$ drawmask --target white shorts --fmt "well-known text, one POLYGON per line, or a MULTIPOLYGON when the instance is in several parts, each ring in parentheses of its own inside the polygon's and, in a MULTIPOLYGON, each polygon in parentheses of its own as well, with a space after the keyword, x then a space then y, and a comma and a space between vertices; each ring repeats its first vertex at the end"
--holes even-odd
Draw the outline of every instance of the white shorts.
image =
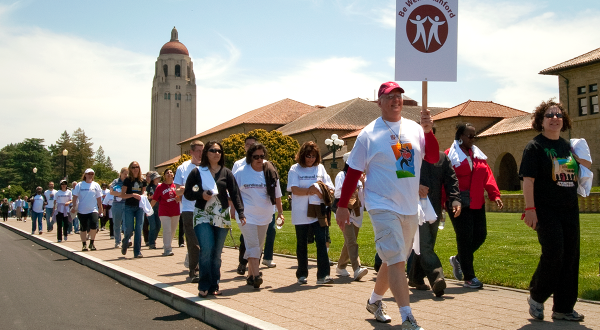
POLYGON ((266 234, 269 224, 263 225, 258 225, 246 223, 244 226, 239 226, 240 229, 244 237, 244 241, 246 249, 244 256, 244 259, 253 258, 257 258, 257 259, 261 257, 262 249, 266 236, 266 234))
POLYGON ((402 215, 390 210, 378 209, 368 211, 374 229, 376 249, 379 256, 387 265, 392 265, 397 263, 406 261, 412 249, 412 245, 415 234, 418 227, 418 218, 417 214, 413 215, 402 215))

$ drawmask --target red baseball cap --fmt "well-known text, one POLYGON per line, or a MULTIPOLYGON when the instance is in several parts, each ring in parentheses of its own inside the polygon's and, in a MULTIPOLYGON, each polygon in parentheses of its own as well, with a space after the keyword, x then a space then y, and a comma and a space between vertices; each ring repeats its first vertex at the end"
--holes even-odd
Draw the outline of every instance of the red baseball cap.
POLYGON ((393 82, 389 81, 391 82, 386 82, 381 85, 378 94, 378 98, 382 96, 381 95, 385 94, 389 94, 392 90, 397 89, 398 89, 402 92, 400 93, 405 93, 405 91, 395 82, 393 82))

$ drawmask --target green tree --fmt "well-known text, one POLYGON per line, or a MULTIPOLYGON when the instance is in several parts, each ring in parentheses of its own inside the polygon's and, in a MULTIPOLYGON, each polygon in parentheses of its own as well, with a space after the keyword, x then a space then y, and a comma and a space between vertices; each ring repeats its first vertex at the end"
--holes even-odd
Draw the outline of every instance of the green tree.
POLYGON ((287 178, 290 167, 296 163, 295 156, 300 147, 299 143, 293 138, 284 135, 280 132, 275 130, 268 132, 262 129, 259 129, 244 133, 233 134, 222 140, 222 143, 224 151, 226 167, 231 168, 234 162, 239 159, 245 157, 244 141, 247 136, 253 136, 257 138, 259 142, 266 146, 269 160, 277 167, 280 177, 282 192, 284 192, 287 185, 287 178))
POLYGON ((112 167, 112 162, 110 161, 110 157, 107 158, 104 153, 102 146, 99 147, 95 154, 94 159, 94 163, 92 167, 95 173, 95 180, 101 183, 105 182, 108 183, 118 177, 119 173, 115 171, 112 167))
POLYGON ((72 135, 73 148, 72 157, 69 153, 69 157, 73 164, 73 172, 71 176, 73 180, 80 180, 86 168, 91 168, 94 164, 94 152, 92 148, 93 143, 91 142, 91 138, 87 137, 84 131, 79 127, 72 135))
POLYGON ((26 139, 22 142, 17 144, 13 154, 11 166, 20 174, 20 182, 14 182, 14 184, 21 185, 29 192, 33 192, 36 186, 40 186, 45 187, 49 181, 54 180, 52 168, 50 161, 50 153, 43 144, 44 139, 31 138, 33 139, 26 139), (34 168, 38 169, 36 173, 32 172, 34 168))
MULTIPOLYGON (((53 169, 54 177, 59 178, 64 178, 65 157, 62 152, 66 149, 68 152, 66 159, 66 173, 68 178, 73 171, 73 164, 72 160, 74 148, 74 143, 73 143, 70 135, 65 130, 56 142, 56 143, 49 146, 49 149, 51 153, 51 162, 53 169)), ((76 180, 79 178, 70 177, 76 180)))

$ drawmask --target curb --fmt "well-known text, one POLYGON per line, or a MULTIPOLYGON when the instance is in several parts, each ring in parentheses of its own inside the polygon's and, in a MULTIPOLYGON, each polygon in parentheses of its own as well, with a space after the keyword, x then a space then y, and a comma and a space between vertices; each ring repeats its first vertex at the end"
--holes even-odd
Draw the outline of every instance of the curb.
POLYGON ((197 296, 167 284, 158 281, 105 261, 50 241, 41 237, 33 236, 22 230, 0 222, 1 226, 30 240, 52 251, 106 275, 126 286, 165 304, 180 312, 186 313, 216 328, 230 330, 285 330, 285 328, 272 324, 209 300, 205 300, 197 296))

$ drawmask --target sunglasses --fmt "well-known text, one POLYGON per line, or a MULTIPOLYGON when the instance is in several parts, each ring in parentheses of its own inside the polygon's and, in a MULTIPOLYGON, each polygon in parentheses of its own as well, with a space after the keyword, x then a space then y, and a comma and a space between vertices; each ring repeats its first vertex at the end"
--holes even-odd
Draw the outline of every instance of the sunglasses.
POLYGON ((255 160, 264 159, 265 157, 265 155, 263 154, 259 155, 252 155, 252 158, 255 160))
POLYGON ((134 169, 138 169, 141 167, 137 166, 133 166, 130 168, 134 169))
POLYGON ((220 149, 216 149, 212 148, 214 149, 209 149, 208 152, 221 154, 224 152, 220 149))
POLYGON ((316 158, 317 156, 312 154, 308 154, 304 157, 309 158, 316 158))
POLYGON ((556 118, 560 119, 563 118, 563 114, 561 113, 547 113, 543 116, 546 118, 552 119, 553 118, 556 116, 556 118))

